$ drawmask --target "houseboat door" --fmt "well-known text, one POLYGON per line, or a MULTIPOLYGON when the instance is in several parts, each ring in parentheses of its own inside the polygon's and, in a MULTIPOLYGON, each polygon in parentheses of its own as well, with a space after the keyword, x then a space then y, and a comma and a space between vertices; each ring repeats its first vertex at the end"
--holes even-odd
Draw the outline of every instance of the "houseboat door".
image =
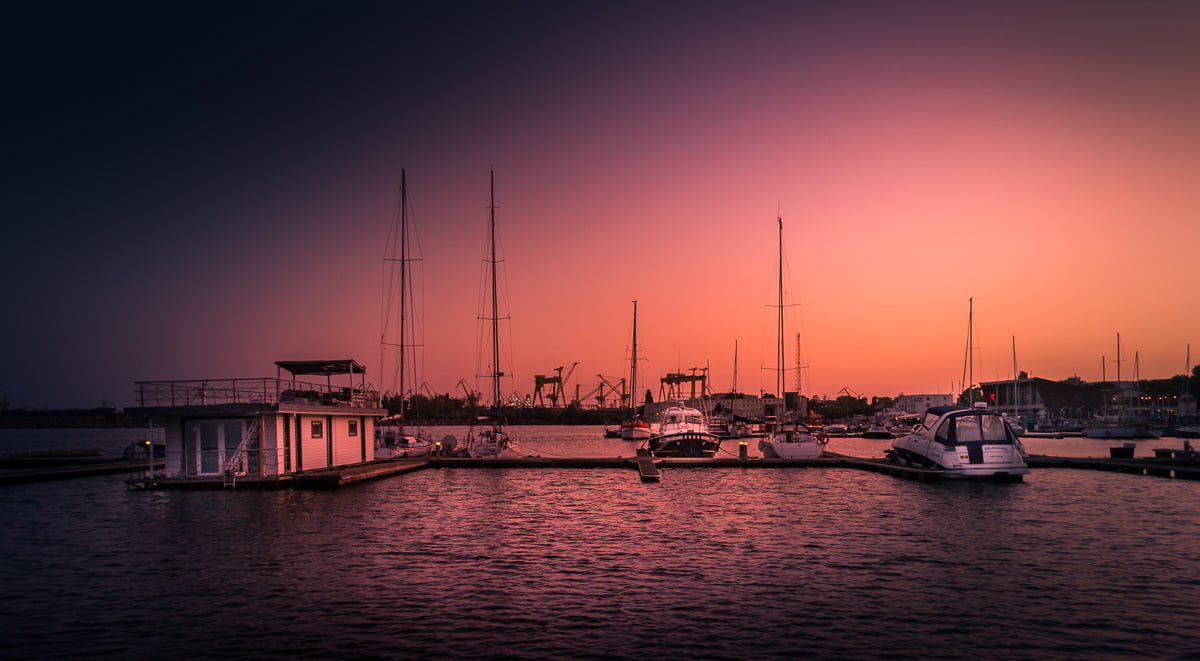
POLYGON ((190 451, 185 450, 185 463, 187 475, 220 475, 227 459, 231 457, 237 449, 245 432, 246 422, 241 419, 229 419, 225 420, 191 420, 188 437, 192 440, 190 451))

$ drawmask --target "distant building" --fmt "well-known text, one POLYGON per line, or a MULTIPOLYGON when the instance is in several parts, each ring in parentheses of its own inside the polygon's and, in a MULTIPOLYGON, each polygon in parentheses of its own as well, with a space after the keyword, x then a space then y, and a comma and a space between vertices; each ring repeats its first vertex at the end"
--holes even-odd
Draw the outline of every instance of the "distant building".
POLYGON ((928 408, 936 406, 946 406, 954 404, 954 395, 950 394, 925 394, 909 395, 901 394, 896 397, 894 404, 895 408, 907 413, 916 414, 923 414, 928 408))

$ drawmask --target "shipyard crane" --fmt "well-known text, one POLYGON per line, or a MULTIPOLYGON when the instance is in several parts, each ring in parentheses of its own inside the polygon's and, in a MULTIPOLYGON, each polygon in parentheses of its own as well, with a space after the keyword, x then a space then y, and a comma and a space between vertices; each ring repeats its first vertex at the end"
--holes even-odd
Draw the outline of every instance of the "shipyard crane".
POLYGON ((617 407, 623 407, 625 401, 628 396, 625 391, 626 382, 624 378, 608 377, 601 374, 596 374, 599 382, 596 387, 586 393, 580 394, 580 387, 577 383, 574 403, 579 404, 584 400, 595 396, 596 408, 608 408, 610 402, 615 402, 617 407))
POLYGON ((549 386, 546 396, 550 401, 550 407, 557 407, 560 400, 565 403, 566 399, 564 389, 566 384, 574 370, 581 363, 577 361, 568 368, 561 366, 554 369, 556 376, 535 375, 535 389, 532 404, 538 406, 545 406, 542 393, 544 386, 549 386), (568 370, 564 376, 564 369, 568 370))

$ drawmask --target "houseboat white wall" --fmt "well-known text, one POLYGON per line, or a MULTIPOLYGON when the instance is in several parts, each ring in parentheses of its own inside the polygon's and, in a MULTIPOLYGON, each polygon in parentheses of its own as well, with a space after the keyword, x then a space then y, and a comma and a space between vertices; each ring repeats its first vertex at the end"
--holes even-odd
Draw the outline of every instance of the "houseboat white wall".
POLYGON ((277 477, 305 470, 315 470, 370 461, 373 457, 375 416, 352 410, 339 410, 338 413, 263 412, 253 415, 213 417, 209 416, 167 416, 163 417, 166 475, 180 477, 220 476, 240 444, 243 436, 257 418, 259 422, 257 437, 245 454, 244 474, 277 477))

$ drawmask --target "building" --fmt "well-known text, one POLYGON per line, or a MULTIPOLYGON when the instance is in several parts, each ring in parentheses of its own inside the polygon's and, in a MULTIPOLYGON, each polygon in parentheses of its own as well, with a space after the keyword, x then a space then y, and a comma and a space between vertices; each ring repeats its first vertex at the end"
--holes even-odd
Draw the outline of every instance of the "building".
POLYGON ((928 408, 938 406, 947 406, 955 404, 954 395, 950 394, 925 394, 909 395, 901 394, 896 397, 893 407, 907 413, 916 414, 923 414, 928 408))
POLYGON ((136 382, 139 407, 126 409, 127 414, 152 418, 164 428, 165 460, 163 472, 150 475, 137 486, 167 487, 201 483, 280 482, 302 472, 373 461, 375 419, 387 413, 380 405, 379 392, 366 389, 365 368, 352 359, 305 361, 279 361, 275 378, 136 382), (297 379, 324 377, 324 383, 297 379), (334 384, 335 376, 346 384, 334 384))

